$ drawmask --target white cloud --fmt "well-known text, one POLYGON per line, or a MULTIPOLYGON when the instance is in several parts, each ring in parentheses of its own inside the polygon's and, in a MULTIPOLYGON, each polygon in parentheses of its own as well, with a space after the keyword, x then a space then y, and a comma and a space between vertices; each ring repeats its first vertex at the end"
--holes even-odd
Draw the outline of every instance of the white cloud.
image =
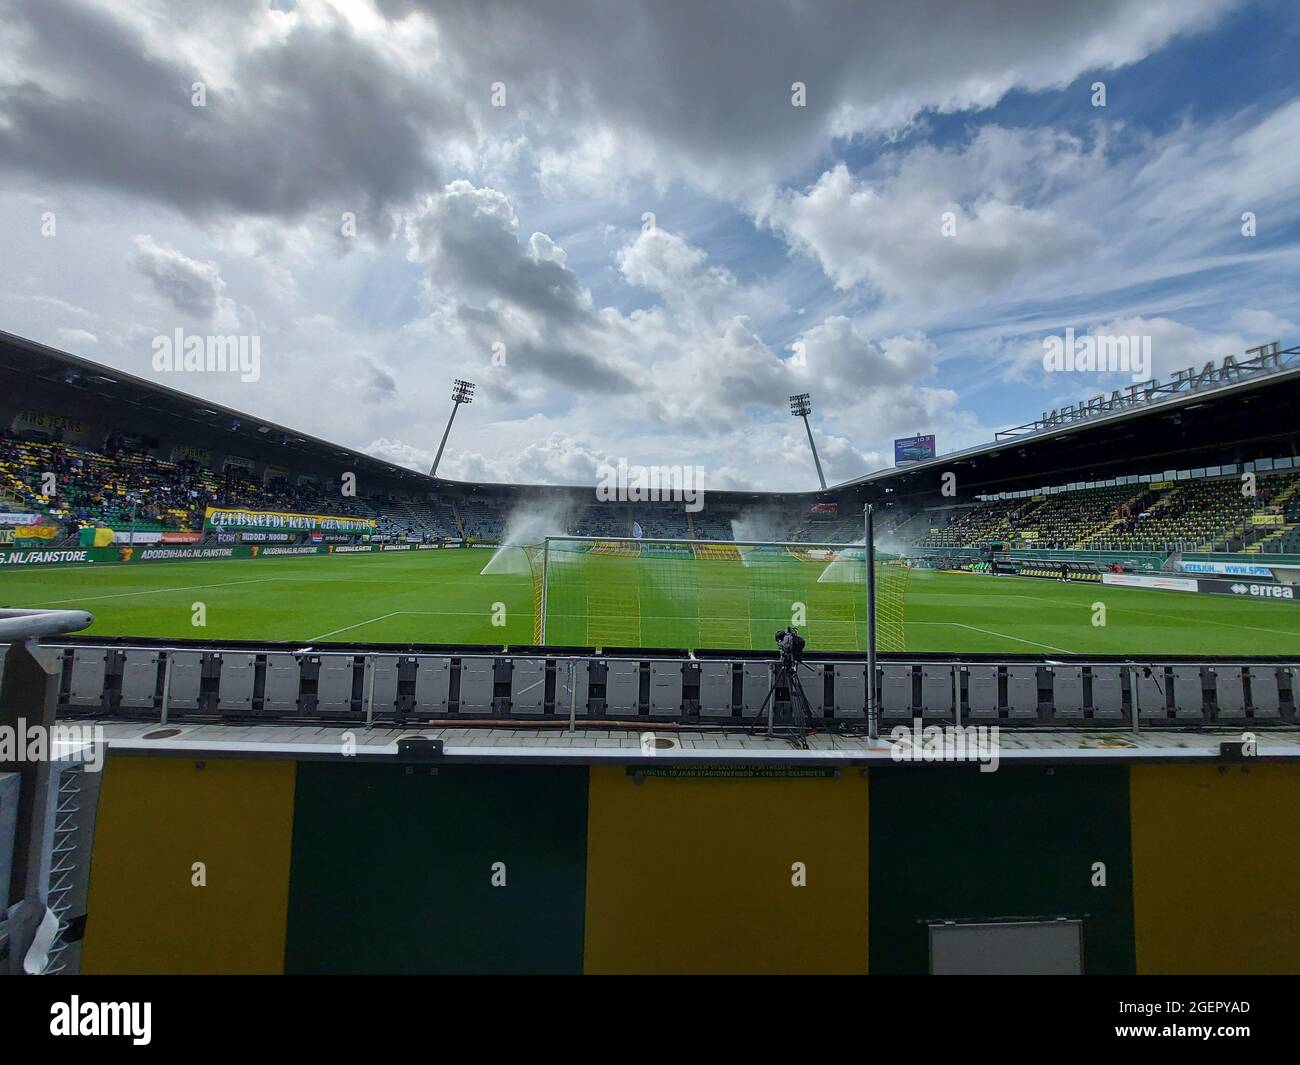
POLYGON ((155 292, 181 313, 197 320, 225 327, 238 327, 238 318, 233 302, 222 296, 226 286, 215 263, 195 260, 173 248, 158 244, 149 234, 135 237, 135 251, 131 262, 150 282, 155 292))
MULTIPOLYGON (((597 468, 612 459, 565 432, 543 430, 543 435, 515 450, 489 455, 477 451, 449 448, 438 475, 458 480, 579 485, 593 485, 597 480, 597 468)), ((529 419, 522 425, 511 427, 512 433, 525 429, 529 420, 537 430, 541 420, 529 419)))
POLYGON ((423 473, 429 472, 434 457, 433 453, 395 439, 382 437, 372 441, 361 449, 375 458, 423 473))
POLYGON ((782 234, 795 248, 817 259, 827 277, 841 290, 864 284, 877 295, 915 307, 925 301, 973 300, 996 293, 1027 273, 1069 267, 1088 254, 1099 238, 1086 223, 1050 205, 1050 197, 1059 196, 1062 188, 1096 180, 1103 169, 1099 156, 1088 153, 1076 138, 1040 131, 1008 130, 985 126, 965 147, 943 150, 923 145, 886 158, 877 175, 854 178, 843 163, 835 166, 804 191, 776 194, 759 206, 758 218, 782 234))
POLYGON ((86 330, 71 328, 59 328, 58 333, 60 339, 74 350, 87 345, 97 345, 100 341, 95 334, 86 330))

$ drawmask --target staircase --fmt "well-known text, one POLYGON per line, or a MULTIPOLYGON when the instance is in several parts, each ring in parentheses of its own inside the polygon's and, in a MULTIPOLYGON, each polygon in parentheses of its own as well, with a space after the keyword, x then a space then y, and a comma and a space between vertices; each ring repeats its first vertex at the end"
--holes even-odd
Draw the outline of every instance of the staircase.
POLYGON ((1125 509, 1134 513, 1140 512, 1140 503, 1148 493, 1145 487, 1131 497, 1124 500, 1119 506, 1121 511, 1094 530, 1073 546, 1081 549, 1094 542, 1096 542, 1126 519, 1125 509))
POLYGON ((398 501, 403 511, 409 518, 414 528, 425 534, 433 533, 434 531, 430 525, 427 517, 419 513, 406 501, 398 501))
POLYGON ((1284 489, 1277 494, 1270 506, 1276 508, 1281 511, 1285 511, 1287 504, 1300 495, 1300 477, 1294 477, 1284 489))
MULTIPOLYGON (((1268 505, 1261 509, 1258 513, 1272 513, 1285 514, 1288 506, 1300 493, 1300 478, 1294 478, 1279 492, 1268 505)), ((1298 525, 1293 522, 1287 522, 1281 525, 1268 527, 1268 531, 1259 536, 1243 548, 1244 553, 1257 554, 1263 550, 1265 545, 1281 538, 1298 525)), ((1260 527, 1252 525, 1248 517, 1242 531, 1242 541, 1246 539, 1252 531, 1260 527)))
POLYGON ((1251 543, 1244 548, 1244 553, 1251 554, 1260 554, 1264 549, 1264 545, 1281 538, 1290 531, 1299 527, 1294 523, 1272 527, 1267 534, 1251 543))

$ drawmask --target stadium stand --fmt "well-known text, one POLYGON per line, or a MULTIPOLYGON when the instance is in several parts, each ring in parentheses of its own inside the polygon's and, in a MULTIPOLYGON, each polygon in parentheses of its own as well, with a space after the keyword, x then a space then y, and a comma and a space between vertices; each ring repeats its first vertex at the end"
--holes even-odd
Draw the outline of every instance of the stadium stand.
MULTIPOLYGON (((69 535, 80 525, 97 525, 126 530, 133 526, 138 532, 163 531, 200 532, 205 508, 215 506, 375 518, 379 536, 392 539, 470 538, 494 541, 504 533, 512 503, 466 496, 409 501, 388 495, 347 497, 327 491, 309 479, 295 484, 280 476, 262 480, 233 465, 218 473, 192 461, 170 462, 124 447, 102 450, 48 441, 16 438, 8 434, 0 439, 0 486, 9 506, 29 509, 59 523, 69 535), (42 494, 45 473, 55 473, 57 489, 52 496, 42 494)), ((645 537, 732 539, 730 517, 693 515, 680 503, 596 503, 573 507, 563 530, 575 535, 629 537, 638 522, 645 537)))
MULTIPOLYGON (((950 509, 945 525, 917 540, 917 547, 974 547, 995 540, 1041 549, 1146 550, 1237 550, 1249 538, 1252 514, 1281 513, 1283 507, 1294 507, 1300 474, 1288 471, 1258 476, 1255 496, 1244 495, 1240 477, 1232 476, 1150 484, 1117 484, 1046 493, 1027 499, 996 499, 950 509)), ((1255 541, 1262 548, 1276 537, 1279 548, 1289 531, 1285 527, 1255 541)))
MULTIPOLYGON (((496 542, 504 535, 513 504, 509 495, 487 498, 468 492, 447 498, 432 492, 424 499, 404 499, 389 493, 351 497, 329 491, 313 479, 259 478, 233 464, 218 472, 188 460, 170 462, 111 438, 100 450, 73 444, 5 435, 0 436, 0 505, 29 510, 59 524, 63 538, 72 538, 81 526, 104 526, 119 530, 201 532, 205 507, 218 506, 374 518, 380 538, 395 540, 473 539, 496 542), (44 495, 47 473, 55 476, 56 492, 44 495)), ((1259 553, 1300 551, 1300 471, 1259 474, 1254 497, 1243 494, 1239 475, 1140 483, 1115 483, 958 504, 925 516, 903 506, 881 516, 876 529, 883 538, 917 518, 928 531, 913 541, 919 548, 961 548, 999 541, 1024 549, 1138 551, 1214 550, 1259 553)), ((733 523, 749 513, 743 505, 723 503, 693 514, 680 502, 645 503, 575 502, 569 508, 561 530, 573 535, 628 538, 639 524, 644 538, 735 539, 733 523)), ((859 542, 862 518, 854 512, 828 518, 809 513, 804 503, 789 503, 783 511, 768 502, 761 511, 768 538, 802 542, 859 542)))
POLYGON ((1018 508, 1020 501, 1000 500, 961 507, 955 507, 949 512, 946 525, 926 535, 918 542, 918 546, 933 547, 954 547, 975 545, 995 538, 1018 508))
POLYGON ((60 523, 129 524, 134 509, 137 529, 192 529, 196 509, 201 520, 203 502, 229 493, 243 494, 244 486, 220 483, 210 471, 202 470, 191 463, 165 463, 118 448, 99 452, 69 445, 6 437, 0 440, 0 487, 23 505, 60 523), (48 496, 44 491, 46 473, 54 474, 56 491, 48 496))
POLYGON ((85 524, 140 531, 201 531, 205 507, 213 506, 256 508, 299 513, 327 513, 345 516, 375 517, 390 535, 408 535, 427 531, 435 535, 453 535, 431 512, 429 521, 397 502, 326 495, 320 487, 308 481, 295 485, 280 477, 261 481, 232 465, 219 474, 192 461, 170 462, 121 447, 100 450, 5 435, 0 441, 0 487, 12 505, 27 508, 60 524, 66 534, 85 524), (56 491, 48 496, 43 492, 47 472, 54 474, 56 491))
MULTIPOLYGON (((823 493, 709 492, 705 509, 691 512, 678 502, 600 502, 586 489, 438 481, 231 411, 195 406, 182 394, 134 379, 109 377, 92 365, 17 338, 5 338, 0 353, 10 386, 0 438, 0 503, 10 515, 36 514, 43 526, 57 525, 57 542, 72 542, 85 526, 200 535, 205 508, 214 506, 373 518, 379 540, 500 540, 516 514, 536 505, 548 532, 601 537, 672 538, 860 542, 865 481, 885 478, 876 534, 899 545, 954 550, 1002 540, 1012 550, 1287 553, 1300 550, 1300 475, 1292 447, 1268 428, 1288 424, 1288 384, 1280 378, 1264 380, 1266 408, 1203 401, 1178 414, 1153 410, 1143 418, 1148 442, 1168 446, 1161 459, 1181 453, 1188 466, 1169 472, 1097 430, 1101 443, 1084 451, 1071 442, 1069 470, 1083 483, 1048 480, 1062 471, 1055 445, 1017 438, 1014 455, 991 448, 967 459, 946 455, 942 463, 960 471, 960 484, 980 487, 956 498, 939 493, 935 472, 921 465, 879 472, 823 493), (362 470, 356 497, 338 493, 340 471, 362 470), (1257 474, 1257 494, 1242 495, 1240 475, 1257 474), (139 404, 148 395, 149 414, 139 404)), ((7 543, 18 544, 24 537, 6 530, 7 543)))
POLYGON ((1117 528, 1097 538, 1097 543, 1111 549, 1168 549, 1231 550, 1234 539, 1239 543, 1248 531, 1251 515, 1271 513, 1272 501, 1281 494, 1294 491, 1298 476, 1293 472, 1259 476, 1254 497, 1243 495, 1241 478, 1233 477, 1184 482, 1146 494, 1134 509, 1117 528))

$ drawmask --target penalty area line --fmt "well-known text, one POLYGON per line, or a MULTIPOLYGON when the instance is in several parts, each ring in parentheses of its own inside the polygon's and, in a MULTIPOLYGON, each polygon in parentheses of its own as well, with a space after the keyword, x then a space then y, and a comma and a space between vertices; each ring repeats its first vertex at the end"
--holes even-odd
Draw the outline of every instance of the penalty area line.
POLYGON ((947 622, 930 622, 908 621, 905 625, 935 625, 964 628, 1009 640, 1065 654, 1075 654, 1073 651, 1050 645, 963 623, 947 622))
POLYGON ((306 641, 310 644, 324 639, 330 636, 345 632, 381 621, 395 616, 408 615, 417 615, 439 617, 462 616, 470 616, 479 617, 488 616, 487 612, 481 611, 438 611, 398 610, 375 617, 313 637, 306 641))
POLYGON ((247 580, 187 586, 172 586, 93 596, 83 596, 61 600, 46 601, 46 605, 52 606, 65 604, 97 601, 115 598, 171 592, 182 592, 212 588, 219 588, 272 581, 279 578, 267 577, 247 580))
POLYGON ((409 613, 402 611, 395 611, 359 622, 352 625, 346 626, 311 638, 306 642, 310 644, 324 639, 330 636, 365 626, 394 616, 403 613, 409 613))

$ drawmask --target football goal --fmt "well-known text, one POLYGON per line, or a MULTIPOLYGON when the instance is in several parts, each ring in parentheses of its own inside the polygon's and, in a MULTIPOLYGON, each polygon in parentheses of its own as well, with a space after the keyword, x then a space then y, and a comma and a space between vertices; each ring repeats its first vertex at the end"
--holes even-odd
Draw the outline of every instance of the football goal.
MULTIPOLYGON (((773 648, 775 631, 794 624, 808 642, 808 651, 865 651, 867 643, 867 606, 866 553, 862 544, 793 543, 555 536, 524 549, 533 578, 534 641, 539 644, 609 647, 662 647, 748 650, 773 648)), ((903 650, 904 596, 908 571, 906 559, 877 552, 875 566, 876 637, 879 650, 903 650)))

